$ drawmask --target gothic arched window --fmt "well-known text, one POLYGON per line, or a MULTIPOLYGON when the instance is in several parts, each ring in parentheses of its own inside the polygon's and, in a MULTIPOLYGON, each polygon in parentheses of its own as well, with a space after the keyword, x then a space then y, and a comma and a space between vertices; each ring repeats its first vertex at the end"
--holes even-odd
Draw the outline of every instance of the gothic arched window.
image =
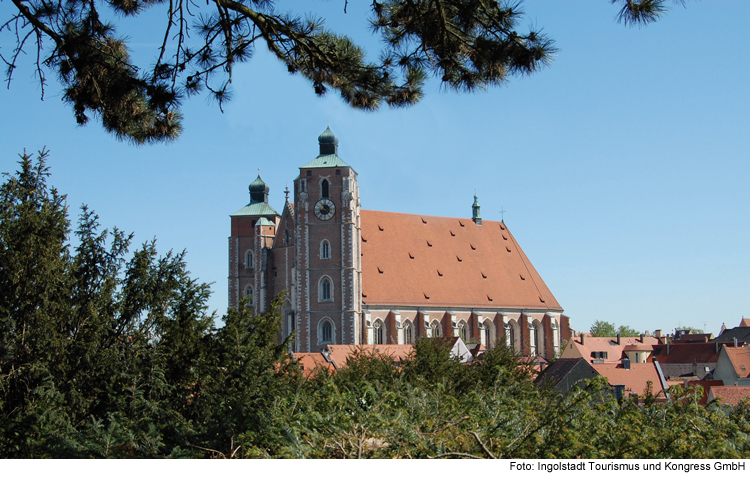
POLYGON ((327 240, 323 240, 321 243, 320 250, 320 258, 323 259, 330 259, 330 244, 327 240))
POLYGON ((458 325, 459 331, 459 335, 462 340, 465 344, 467 341, 468 336, 467 331, 467 326, 465 322, 461 321, 458 325))
POLYGON ((329 320, 325 320, 322 322, 320 334, 322 344, 323 343, 331 343, 333 340, 333 325, 329 320))
POLYGON ((245 254, 245 268, 250 269, 254 268, 254 255, 252 251, 253 250, 247 250, 245 254))
POLYGON ((323 179, 321 183, 321 197, 324 198, 329 198, 329 184, 328 180, 324 179, 323 179))
POLYGON ((249 285, 245 287, 245 296, 247 299, 247 307, 253 307, 254 305, 254 291, 252 286, 250 285, 249 285))
POLYGON ((384 327, 382 321, 378 320, 373 324, 373 338, 374 344, 384 344, 384 336, 383 331, 384 327))
POLYGON ((406 321, 403 328, 404 344, 413 344, 413 328, 412 324, 408 321, 406 321))
POLYGON ((433 320, 430 325, 431 335, 433 337, 440 337, 442 333, 441 332, 441 327, 438 321, 437 320, 433 320))
POLYGON ((332 281, 327 275, 320 280, 319 287, 319 301, 333 301, 332 288, 332 281))

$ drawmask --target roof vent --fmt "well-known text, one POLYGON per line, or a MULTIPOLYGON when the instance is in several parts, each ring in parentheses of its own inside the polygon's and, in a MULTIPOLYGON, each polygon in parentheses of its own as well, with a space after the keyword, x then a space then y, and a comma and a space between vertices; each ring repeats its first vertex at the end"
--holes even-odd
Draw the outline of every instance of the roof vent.
POLYGON ((545 303, 545 300, 540 296, 539 295, 539 299, 541 303, 545 303))
POLYGON ((421 218, 421 219, 423 223, 423 224, 427 224, 426 220, 423 218, 421 218))
POLYGON ((364 237, 363 235, 361 238, 362 242, 366 243, 367 241, 364 237))
POLYGON ((428 246, 431 247, 432 247, 432 245, 430 241, 428 240, 426 241, 428 246))
POLYGON ((377 269, 378 267, 378 272, 381 274, 383 274, 383 271, 378 265, 377 269))
POLYGON ((450 232, 451 236, 455 237, 455 233, 451 230, 450 232))
POLYGON ((412 259, 413 261, 414 257, 409 251, 408 254, 411 260, 412 259))
POLYGON ((456 256, 456 257, 458 261, 458 262, 462 262, 462 259, 458 256, 456 256))
POLYGON ((491 303, 493 300, 488 294, 487 296, 488 299, 491 303))
POLYGON ((508 240, 506 235, 502 234, 503 239, 507 241, 508 240))
POLYGON ((525 280, 525 277, 521 274, 519 274, 519 276, 521 280, 525 280))
POLYGON ((501 222, 499 225, 502 230, 506 230, 506 228, 501 222))
POLYGON ((508 251, 510 254, 511 250, 510 248, 506 246, 507 253, 508 251))
POLYGON ((438 270, 437 269, 437 274, 441 277, 444 275, 438 270))
POLYGON ((472 244, 470 244, 471 249, 475 251, 476 249, 476 247, 472 244))
POLYGON ((423 294, 425 298, 425 299, 429 300, 430 299, 428 295, 427 294, 423 292, 423 294))
POLYGON ((459 223, 461 227, 462 227, 466 226, 459 220, 459 223))
POLYGON ((382 231, 384 230, 382 226, 378 225, 379 230, 382 231))
POLYGON ((482 277, 485 279, 487 279, 487 275, 483 272, 481 272, 482 277))

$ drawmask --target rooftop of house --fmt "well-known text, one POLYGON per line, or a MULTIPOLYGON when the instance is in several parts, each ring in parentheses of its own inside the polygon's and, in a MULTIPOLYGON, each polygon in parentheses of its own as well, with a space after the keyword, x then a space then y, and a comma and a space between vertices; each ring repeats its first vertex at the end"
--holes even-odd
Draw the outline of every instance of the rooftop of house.
POLYGON ((708 400, 717 399, 721 399, 722 403, 734 406, 737 406, 742 399, 750 399, 750 386, 710 386, 708 400))
POLYGON ((595 337, 584 335, 571 338, 568 345, 561 355, 562 357, 569 358, 582 357, 590 362, 601 361, 605 362, 618 363, 623 356, 623 353, 626 347, 632 347, 628 350, 649 350, 660 343, 658 338, 646 336, 642 337, 620 337, 619 342, 617 337, 595 337))
POLYGON ((323 354, 317 352, 315 353, 294 353, 293 356, 299 365, 304 377, 309 377, 316 368, 322 368, 328 370, 330 374, 336 370, 334 364, 328 361, 323 354))
POLYGON ((736 339, 740 342, 745 343, 750 342, 750 325, 746 324, 748 319, 743 318, 739 326, 734 328, 728 328, 721 332, 719 336, 712 339, 711 342, 732 342, 736 339))
POLYGON ((750 377, 750 347, 723 347, 735 371, 740 378, 745 378, 750 377))
POLYGON ((367 210, 361 210, 362 266, 362 286, 363 302, 369 305, 387 304, 392 305, 513 308, 563 311, 561 307, 503 222, 484 221, 479 225, 469 218, 437 217, 367 210))
POLYGON ((653 363, 631 363, 629 369, 624 367, 618 363, 593 363, 592 366, 600 375, 605 377, 611 386, 623 385, 626 395, 636 393, 640 396, 644 396, 648 382, 651 382, 651 390, 654 395, 657 395, 663 391, 659 376, 653 363))
POLYGON ((537 384, 541 383, 550 387, 554 387, 580 363, 582 366, 589 367, 588 361, 582 358, 558 358, 539 375, 535 381, 537 384))
POLYGON ((718 358, 721 347, 718 343, 674 343, 667 345, 658 344, 653 346, 653 352, 648 361, 657 361, 661 363, 682 363, 686 364, 703 363, 716 363, 718 358))
POLYGON ((337 369, 345 367, 350 357, 355 354, 359 353, 373 355, 379 355, 389 357, 395 362, 400 362, 407 358, 414 350, 413 345, 402 345, 383 344, 379 345, 327 345, 324 353, 327 352, 329 358, 335 365, 337 369))

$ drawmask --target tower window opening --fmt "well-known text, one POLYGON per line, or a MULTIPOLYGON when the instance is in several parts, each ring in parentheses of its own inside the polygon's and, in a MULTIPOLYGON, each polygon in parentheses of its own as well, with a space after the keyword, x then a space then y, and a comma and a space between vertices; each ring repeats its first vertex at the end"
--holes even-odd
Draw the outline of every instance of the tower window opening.
POLYGON ((329 183, 328 181, 324 179, 321 184, 321 190, 322 198, 329 198, 329 183))

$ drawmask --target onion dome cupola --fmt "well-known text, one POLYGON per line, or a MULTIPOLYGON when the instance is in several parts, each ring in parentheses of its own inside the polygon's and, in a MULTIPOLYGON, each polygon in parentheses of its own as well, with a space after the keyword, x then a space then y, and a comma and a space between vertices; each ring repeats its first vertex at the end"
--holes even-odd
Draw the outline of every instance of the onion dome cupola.
POLYGON ((333 133, 328 126, 323 133, 319 135, 318 139, 320 148, 320 155, 337 154, 338 143, 338 139, 333 133))
POLYGON ((349 167, 343 160, 338 157, 338 139, 328 126, 325 131, 319 135, 318 139, 319 145, 319 155, 313 160, 303 166, 304 169, 338 167, 349 167))
POLYGON ((247 205, 231 215, 232 216, 266 217, 271 218, 281 216, 268 203, 269 186, 261 179, 260 174, 249 186, 250 201, 247 205))
POLYGON ((258 176, 249 186, 250 200, 251 204, 254 203, 268 203, 269 186, 261 179, 259 174, 258 176))

